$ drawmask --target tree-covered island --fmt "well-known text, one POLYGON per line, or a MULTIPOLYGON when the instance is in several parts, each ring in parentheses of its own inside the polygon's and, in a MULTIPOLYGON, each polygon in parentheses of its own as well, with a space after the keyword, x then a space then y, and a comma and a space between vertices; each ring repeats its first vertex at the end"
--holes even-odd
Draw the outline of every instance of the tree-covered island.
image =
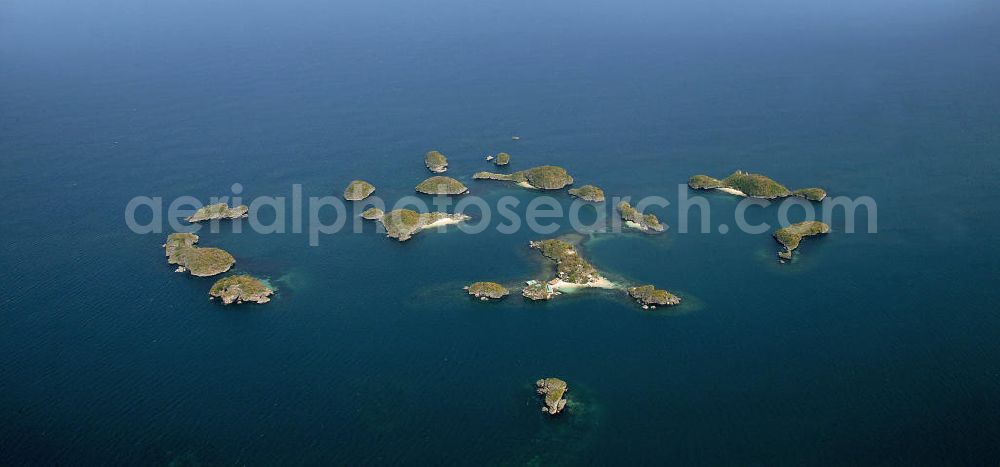
POLYGON ((398 209, 386 212, 376 208, 371 208, 360 214, 364 219, 381 221, 389 238, 394 238, 402 242, 408 240, 415 234, 421 231, 441 226, 460 223, 472 218, 468 215, 439 212, 421 213, 408 209, 398 209))
POLYGON ((783 260, 790 260, 792 257, 792 252, 797 249, 803 237, 825 234, 830 231, 829 225, 818 221, 806 221, 799 223, 793 224, 775 231, 773 235, 778 242, 783 245, 784 249, 778 252, 778 256, 783 260))
POLYGON ((541 166, 509 174, 502 174, 487 172, 478 172, 473 175, 473 179, 480 180, 491 180, 510 181, 515 183, 524 188, 552 190, 561 189, 573 183, 573 179, 564 168, 556 166, 541 166))
POLYGON ((343 196, 347 201, 360 201, 371 195, 375 190, 375 186, 368 182, 363 180, 354 180, 345 188, 343 196))
POLYGON ((671 306, 679 304, 681 300, 679 297, 665 290, 657 289, 652 285, 643 285, 641 286, 631 287, 627 289, 628 294, 646 309, 654 308, 657 306, 671 306))
POLYGON ((773 199, 791 196, 797 196, 813 201, 821 201, 828 195, 822 188, 803 188, 792 191, 767 176, 740 171, 736 172, 721 180, 704 175, 696 175, 691 177, 688 182, 688 186, 693 189, 708 190, 716 190, 739 196, 745 196, 757 198, 773 199))
POLYGON ((567 191, 572 196, 591 202, 605 202, 605 195, 602 189, 596 186, 587 184, 578 188, 572 188, 567 191))
POLYGON ((249 208, 245 205, 241 205, 230 208, 226 203, 218 203, 201 207, 192 215, 186 218, 188 222, 192 223, 220 219, 234 219, 247 217, 249 208))
POLYGON ((617 207, 622 219, 627 227, 639 230, 648 233, 665 231, 665 226, 660 223, 657 217, 653 214, 644 214, 633 207, 626 201, 622 201, 617 207))
POLYGON ((509 294, 509 290, 499 283, 493 282, 476 282, 464 288, 469 294, 484 301, 501 299, 509 294))
POLYGON ((443 154, 435 150, 425 153, 425 165, 431 172, 438 173, 446 172, 448 164, 447 159, 443 154))
POLYGON ((177 272, 189 271, 193 275, 203 277, 216 275, 227 271, 235 264, 235 260, 231 254, 219 248, 202 248, 195 246, 199 239, 197 235, 190 233, 172 233, 168 237, 164 246, 168 264, 178 264, 177 272))
POLYGON ((245 274, 236 275, 228 276, 218 280, 211 288, 209 294, 213 298, 221 298, 222 302, 227 305, 234 303, 254 302, 260 304, 266 303, 270 301, 270 297, 274 291, 261 280, 245 274))
POLYGON ((455 195, 467 193, 468 189, 464 184, 453 178, 445 176, 433 176, 428 178, 416 186, 416 191, 420 193, 431 195, 455 195))

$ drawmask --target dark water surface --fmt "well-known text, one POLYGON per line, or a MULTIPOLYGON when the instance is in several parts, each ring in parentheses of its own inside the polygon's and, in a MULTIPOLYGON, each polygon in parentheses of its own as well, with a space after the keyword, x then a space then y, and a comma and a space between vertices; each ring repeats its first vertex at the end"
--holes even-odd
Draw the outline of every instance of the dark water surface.
MULTIPOLYGON (((997 180, 1000 175, 1000 53, 996 8, 984 2, 847 3, 834 10, 773 1, 757 10, 719 2, 698 6, 550 4, 265 4, 225 1, 137 3, 6 2, 0 5, 0 223, 2 229, 0 347, 0 464, 309 464, 342 463, 607 464, 624 462, 698 464, 995 464, 1000 456, 1000 342, 997 180), (427 232, 402 245, 366 228, 323 237, 311 248, 306 234, 201 232, 202 245, 223 247, 237 258, 236 270, 264 276, 280 290, 267 306, 223 307, 205 296, 212 279, 172 273, 161 252, 165 234, 136 235, 125 226, 123 211, 133 196, 210 198, 242 183, 244 196, 290 196, 295 183, 309 196, 337 195, 354 177, 370 180, 389 203, 407 195, 428 174, 420 158, 430 148, 449 155, 451 174, 488 201, 515 195, 524 206, 536 195, 501 183, 470 180, 487 152, 509 151, 514 169, 554 163, 612 195, 679 197, 677 185, 696 172, 723 176, 736 169, 760 171, 792 187, 823 186, 833 195, 870 196, 878 202, 878 233, 846 232, 840 212, 828 237, 806 240, 791 265, 774 261, 778 245, 766 234, 718 233, 717 225, 731 223, 738 198, 710 193, 713 234, 598 234, 585 236, 580 250, 609 275, 674 290, 686 299, 678 310, 645 312, 615 293, 585 291, 540 304, 514 297, 485 305, 464 297, 461 286, 477 279, 517 283, 538 274, 540 262, 526 244, 540 234, 427 232), (570 411, 554 420, 541 413, 531 385, 544 376, 560 376, 570 383, 570 411)), ((750 209, 749 219, 776 223, 777 207, 750 209)), ((676 225, 673 206, 651 210, 676 225)))

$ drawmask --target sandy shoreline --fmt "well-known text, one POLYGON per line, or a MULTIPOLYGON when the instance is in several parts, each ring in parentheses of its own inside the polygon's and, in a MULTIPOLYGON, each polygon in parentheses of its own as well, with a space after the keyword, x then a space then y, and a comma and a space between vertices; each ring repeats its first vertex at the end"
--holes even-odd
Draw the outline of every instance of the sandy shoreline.
POLYGON ((640 224, 630 220, 626 220, 625 223, 626 226, 637 230, 643 231, 647 231, 650 229, 646 227, 645 227, 640 224))
POLYGON ((725 187, 718 187, 714 189, 733 195, 746 197, 747 195, 743 192, 739 190, 733 188, 725 187))
POLYGON ((559 280, 556 284, 552 285, 553 289, 559 291, 564 290, 568 291, 586 288, 619 289, 617 285, 606 278, 600 277, 599 279, 591 281, 587 283, 573 283, 559 280))
POLYGON ((437 227, 442 227, 444 226, 458 224, 465 221, 470 218, 466 215, 463 219, 447 218, 443 218, 435 221, 431 223, 425 225, 421 227, 421 230, 429 229, 437 227))

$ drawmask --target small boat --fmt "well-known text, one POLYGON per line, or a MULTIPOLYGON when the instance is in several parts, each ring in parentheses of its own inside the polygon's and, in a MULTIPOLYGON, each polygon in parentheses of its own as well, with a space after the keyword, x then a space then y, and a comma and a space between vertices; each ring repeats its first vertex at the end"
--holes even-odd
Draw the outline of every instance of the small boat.
POLYGON ((515 141, 520 140, 520 137, 518 136, 512 136, 511 139, 515 141))
POLYGON ((487 155, 485 159, 486 161, 490 161, 494 159, 494 156, 490 155, 487 155))

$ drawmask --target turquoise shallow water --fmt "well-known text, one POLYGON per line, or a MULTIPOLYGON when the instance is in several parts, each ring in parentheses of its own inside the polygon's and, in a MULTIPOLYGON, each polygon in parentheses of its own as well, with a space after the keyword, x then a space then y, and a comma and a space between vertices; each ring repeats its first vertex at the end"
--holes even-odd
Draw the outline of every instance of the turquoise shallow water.
MULTIPOLYGON (((3 300, 0 322, 0 459, 5 464, 251 464, 390 463, 579 464, 989 464, 1000 456, 1000 318, 996 314, 999 250, 988 236, 999 227, 995 195, 1000 145, 1000 47, 991 31, 997 11, 973 1, 939 12, 868 11, 868 21, 797 10, 776 17, 735 9, 741 24, 723 27, 703 10, 584 7, 475 7, 452 4, 435 16, 413 7, 326 6, 304 2, 288 7, 223 3, 130 6, 6 5, 8 27, 0 28, 0 172, 3 300), (372 180, 384 200, 395 201, 427 175, 420 156, 433 147, 450 156, 450 172, 489 202, 510 194, 526 204, 535 194, 500 184, 470 180, 486 152, 509 151, 516 169, 550 163, 566 166, 579 183, 597 183, 610 195, 678 197, 677 185, 696 172, 722 176, 738 168, 766 173, 790 186, 824 186, 832 195, 870 196, 878 202, 878 234, 844 232, 840 213, 829 236, 805 241, 795 262, 779 266, 770 236, 717 231, 739 200, 712 193, 713 234, 598 234, 583 240, 581 251, 610 276, 667 287, 686 298, 678 310, 644 312, 615 293, 586 291, 545 303, 524 303, 519 296, 483 305, 464 296, 460 286, 474 280, 520 281, 539 272, 538 256, 526 246, 537 234, 426 232, 401 245, 373 231, 325 236, 312 248, 305 234, 234 233, 226 223, 218 233, 201 233, 203 245, 224 247, 237 258, 237 270, 264 276, 279 289, 266 307, 225 308, 205 297, 212 279, 175 274, 162 258, 163 235, 136 235, 126 228, 122 213, 132 196, 209 198, 241 182, 244 196, 291 196, 292 184, 302 184, 306 196, 336 195, 354 177, 372 180), (571 411, 554 420, 540 414, 532 384, 550 374, 570 381, 571 411)), ((777 208, 751 209, 749 220, 776 222, 777 208)), ((674 225, 677 213, 669 206, 652 210, 674 225)))

